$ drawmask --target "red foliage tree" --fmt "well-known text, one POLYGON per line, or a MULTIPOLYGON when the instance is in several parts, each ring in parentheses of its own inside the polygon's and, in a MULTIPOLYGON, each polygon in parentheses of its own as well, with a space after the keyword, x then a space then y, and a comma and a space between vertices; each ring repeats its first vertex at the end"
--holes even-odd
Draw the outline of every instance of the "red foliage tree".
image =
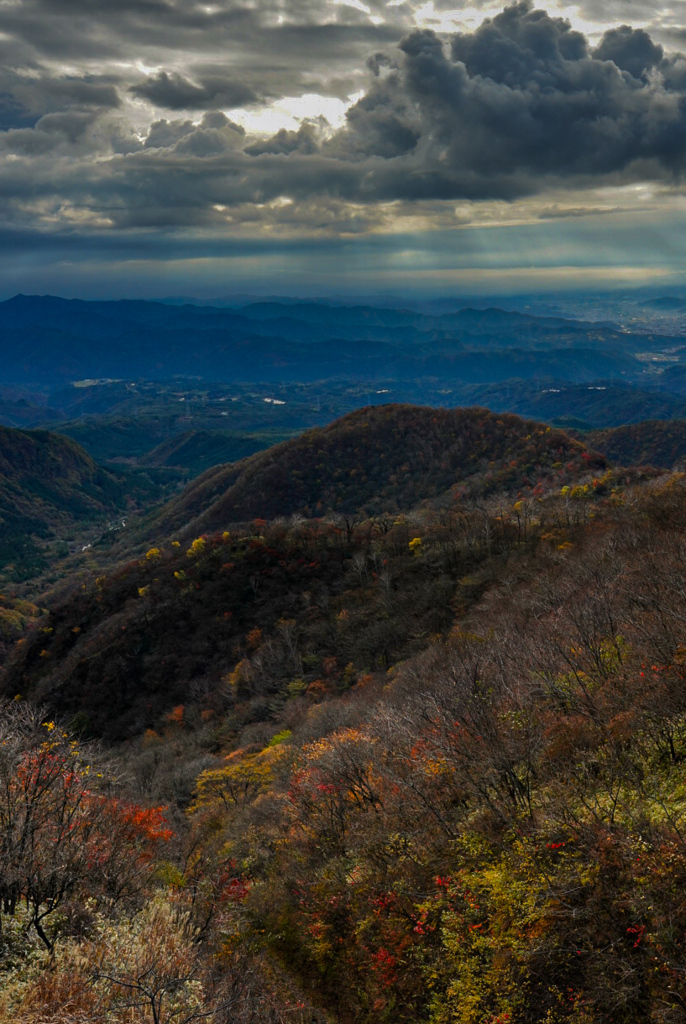
POLYGON ((53 945, 43 924, 66 900, 78 894, 114 902, 135 893, 142 885, 157 847, 172 837, 159 808, 147 809, 121 802, 105 792, 114 783, 112 772, 95 758, 94 751, 83 748, 54 722, 44 721, 40 710, 16 703, 0 705, 0 914, 14 915, 20 899, 26 903, 30 923, 48 949, 53 945))

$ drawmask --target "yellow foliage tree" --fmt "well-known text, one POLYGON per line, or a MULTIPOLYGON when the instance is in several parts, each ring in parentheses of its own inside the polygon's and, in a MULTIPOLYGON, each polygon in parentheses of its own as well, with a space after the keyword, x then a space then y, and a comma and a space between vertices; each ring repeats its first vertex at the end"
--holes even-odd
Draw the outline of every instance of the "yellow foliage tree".
POLYGON ((258 753, 246 754, 244 750, 238 750, 227 756, 224 764, 220 767, 206 770, 198 777, 196 801, 192 809, 197 810, 221 804, 224 809, 237 808, 252 802, 260 795, 268 790, 273 783, 277 766, 289 757, 288 745, 282 742, 267 747, 258 753))

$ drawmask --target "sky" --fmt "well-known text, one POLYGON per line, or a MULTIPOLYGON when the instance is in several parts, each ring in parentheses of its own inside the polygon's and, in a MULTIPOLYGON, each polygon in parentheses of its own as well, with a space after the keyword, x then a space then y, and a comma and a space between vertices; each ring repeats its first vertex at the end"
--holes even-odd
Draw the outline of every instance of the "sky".
POLYGON ((0 0, 0 299, 21 292, 87 297, 260 294, 479 294, 585 288, 686 285, 686 1, 600 0, 460 4, 451 0, 0 0))

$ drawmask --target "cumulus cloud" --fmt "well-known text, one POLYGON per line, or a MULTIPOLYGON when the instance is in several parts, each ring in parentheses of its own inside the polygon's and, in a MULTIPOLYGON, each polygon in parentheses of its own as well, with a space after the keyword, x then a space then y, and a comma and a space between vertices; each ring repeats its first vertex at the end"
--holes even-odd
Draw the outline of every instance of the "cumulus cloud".
MULTIPOLYGON (((173 149, 177 152, 194 152, 195 148, 191 140, 209 136, 223 139, 217 151, 237 148, 245 139, 245 129, 232 121, 221 111, 213 111, 205 114, 199 124, 189 120, 168 121, 164 119, 154 122, 149 129, 143 148, 166 150, 173 149)), ((201 152, 203 147, 199 146, 197 155, 209 155, 201 152)))
POLYGON ((245 147, 244 152, 251 156, 259 156, 264 154, 281 155, 288 156, 295 153, 306 155, 314 155, 318 149, 317 126, 309 122, 303 122, 297 131, 281 129, 272 137, 255 141, 245 147))
POLYGON ((665 53, 661 45, 655 44, 647 32, 641 29, 634 29, 626 24, 606 31, 600 44, 594 51, 594 58, 601 60, 610 60, 620 69, 639 79, 661 64, 665 53))
POLYGON ((393 157, 382 171, 371 167, 380 195, 401 198, 410 192, 423 197, 507 198, 545 189, 553 178, 579 184, 605 177, 615 180, 681 179, 686 155, 686 96, 682 57, 666 57, 645 32, 625 27, 608 31, 592 52, 585 38, 564 19, 551 17, 523 0, 509 7, 471 33, 456 33, 448 45, 431 30, 410 33, 399 45, 404 57, 399 69, 375 82, 360 102, 349 112, 347 129, 332 143, 339 156, 393 157))

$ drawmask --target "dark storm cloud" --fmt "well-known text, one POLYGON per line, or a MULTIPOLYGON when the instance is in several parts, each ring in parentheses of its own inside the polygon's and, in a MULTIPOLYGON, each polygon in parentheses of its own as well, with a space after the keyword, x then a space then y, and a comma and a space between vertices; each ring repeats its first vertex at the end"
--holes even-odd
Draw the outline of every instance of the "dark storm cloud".
POLYGON ((110 110, 120 106, 120 99, 115 85, 109 77, 101 76, 75 77, 50 74, 44 69, 33 69, 28 73, 20 74, 10 69, 0 71, 0 131, 11 128, 34 126, 42 115, 49 113, 75 111, 84 112, 110 110))
POLYGON ((605 33, 601 42, 594 52, 594 56, 600 60, 611 60, 620 69, 626 71, 636 78, 641 78, 647 72, 660 65, 664 56, 663 47, 653 42, 648 33, 641 29, 633 29, 626 24, 609 30, 605 33))
MULTIPOLYGON (((396 42, 403 33, 406 15, 393 8, 382 24, 373 24, 362 11, 332 5, 326 0, 290 0, 286 9, 281 0, 216 0, 211 4, 194 0, 15 0, 0 6, 0 134, 0 152, 23 161, 0 172, 0 215, 30 219, 32 213, 22 197, 25 178, 35 181, 36 204, 49 207, 51 219, 62 204, 86 206, 86 217, 127 219, 121 207, 128 202, 127 166, 118 169, 115 188, 107 158, 159 147, 160 126, 150 128, 147 145, 141 120, 155 121, 159 111, 183 112, 196 118, 215 109, 230 110, 313 92, 346 100, 365 83, 364 61, 370 51, 396 42), (52 166, 54 197, 49 198, 42 158, 53 161, 60 156, 70 163, 64 173, 52 166), (41 118, 52 113, 62 113, 73 123, 61 134, 41 118), (88 143, 99 169, 86 165, 88 143)), ((197 132, 185 131, 182 145, 176 137, 167 148, 169 160, 193 176, 193 161, 214 158, 235 148, 218 130, 197 125, 197 132)), ((159 194, 148 198, 154 209, 167 210, 164 169, 160 170, 159 194)), ((383 8, 383 0, 370 0, 371 9, 383 8)), ((199 223, 210 215, 198 208, 199 223)))
POLYGON ((247 151, 262 154, 252 169, 249 186, 263 198, 280 193, 300 197, 325 191, 346 199, 369 202, 399 199, 509 199, 537 192, 560 182, 582 185, 650 179, 681 181, 686 157, 686 83, 679 71, 683 63, 678 57, 667 58, 645 33, 625 27, 607 33, 593 52, 583 36, 561 20, 520 1, 484 23, 473 33, 457 33, 448 46, 432 31, 414 31, 401 42, 402 59, 399 66, 376 57, 371 65, 376 77, 366 94, 348 113, 346 126, 306 160, 296 151, 276 168, 265 157, 278 151, 273 141, 247 151))
MULTIPOLYGON (((8 130, 0 135, 0 151, 15 157, 0 170, 0 209, 7 222, 23 224, 46 215, 51 226, 61 216, 107 224, 119 229, 184 226, 287 225, 289 230, 360 231, 374 224, 376 204, 441 200, 508 200, 562 188, 578 189, 651 180, 681 188, 686 164, 686 58, 665 54, 646 32, 625 26, 608 31, 595 48, 565 21, 518 1, 473 31, 442 38, 431 31, 413 31, 387 52, 372 44, 359 64, 370 77, 362 98, 349 109, 344 127, 327 137, 326 126, 305 120, 298 130, 282 129, 267 139, 252 138, 215 107, 251 103, 254 96, 280 94, 266 68, 262 91, 256 85, 258 69, 248 59, 244 76, 230 64, 187 65, 187 73, 162 69, 134 82, 62 78, 52 106, 36 84, 36 99, 20 98, 20 83, 0 84, 8 130), (170 111, 205 110, 202 116, 155 120, 146 132, 130 129, 117 102, 130 88, 137 97, 170 111), (37 116, 33 128, 20 120, 30 110, 37 116)), ((216 15, 194 3, 126 3, 102 8, 102 24, 141 25, 161 11, 171 20, 159 29, 168 40, 185 22, 193 47, 193 25, 254 18, 256 10, 218 5, 216 15)), ((346 47, 372 37, 353 10, 350 24, 268 28, 259 39, 281 41, 284 61, 289 38, 318 42, 349 30, 346 47)), ((58 8, 83 13, 86 8, 76 0, 64 0, 58 8)), ((297 72, 283 63, 281 85, 297 72)))
POLYGON ((420 113, 408 94, 402 76, 392 72, 388 77, 377 75, 377 83, 347 112, 347 126, 326 146, 327 152, 344 159, 360 159, 371 156, 388 159, 409 153, 415 148, 423 132, 420 113))
MULTIPOLYGON (((686 94, 677 57, 667 59, 644 32, 623 28, 606 33, 596 51, 590 51, 586 39, 563 19, 553 18, 521 1, 484 23, 473 33, 455 34, 448 52, 443 41, 432 31, 413 32, 400 43, 404 58, 400 69, 376 81, 362 100, 348 114, 348 126, 332 144, 341 158, 346 148, 351 158, 399 155, 413 151, 375 175, 380 187, 393 189, 393 165, 415 181, 415 195, 507 197, 543 189, 550 178, 570 181, 611 177, 620 180, 667 177, 681 180, 686 154, 686 94)), ((412 189, 408 181, 394 185, 396 194, 407 195, 412 189)))
POLYGON ((129 91, 137 97, 147 99, 157 106, 175 110, 207 109, 209 107, 224 107, 229 108, 242 107, 257 102, 261 98, 252 88, 237 80, 225 79, 218 76, 207 77, 199 84, 195 84, 180 74, 161 71, 157 75, 149 76, 146 80, 131 87, 129 91))

